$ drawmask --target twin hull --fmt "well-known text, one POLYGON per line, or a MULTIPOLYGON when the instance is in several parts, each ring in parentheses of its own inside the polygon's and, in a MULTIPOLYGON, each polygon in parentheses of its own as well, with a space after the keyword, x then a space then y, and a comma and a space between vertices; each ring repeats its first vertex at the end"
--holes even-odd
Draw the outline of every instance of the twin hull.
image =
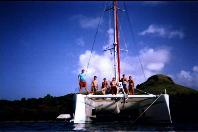
POLYGON ((76 94, 74 99, 75 103, 74 112, 74 123, 89 123, 95 121, 121 120, 131 121, 135 121, 142 120, 145 122, 160 123, 172 123, 171 118, 169 106, 169 95, 167 94, 155 95, 152 94, 148 95, 126 95, 122 94, 112 95, 111 94, 107 95, 88 95, 76 94))

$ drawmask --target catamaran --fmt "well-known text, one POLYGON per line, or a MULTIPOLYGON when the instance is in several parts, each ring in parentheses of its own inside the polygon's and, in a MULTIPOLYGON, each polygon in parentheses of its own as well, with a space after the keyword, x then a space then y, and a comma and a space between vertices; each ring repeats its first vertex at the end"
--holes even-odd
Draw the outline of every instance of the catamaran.
MULTIPOLYGON (((158 123, 172 123, 170 112, 169 103, 169 96, 166 92, 159 95, 150 94, 128 95, 124 93, 120 93, 115 95, 110 94, 102 95, 91 95, 75 94, 74 101, 75 105, 74 106, 73 113, 67 114, 62 114, 57 117, 59 119, 68 119, 75 123, 90 123, 94 121, 123 120, 135 122, 141 120, 145 122, 158 123)), ((118 12, 117 1, 113 1, 113 7, 106 10, 113 10, 114 22, 114 41, 113 45, 114 61, 114 65, 115 77, 117 81, 120 80, 120 49, 118 25, 118 12)), ((122 89, 123 87, 121 82, 119 82, 118 89, 122 89)))

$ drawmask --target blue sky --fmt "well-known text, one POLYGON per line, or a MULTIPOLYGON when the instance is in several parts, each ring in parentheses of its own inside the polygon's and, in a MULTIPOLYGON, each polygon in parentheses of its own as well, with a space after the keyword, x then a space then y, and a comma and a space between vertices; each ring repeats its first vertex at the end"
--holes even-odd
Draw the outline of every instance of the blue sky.
MULTIPOLYGON (((54 96, 61 96, 69 93, 78 91, 78 84, 77 75, 82 68, 86 68, 87 63, 90 56, 90 52, 99 19, 104 9, 105 2, 33 2, 0 2, 0 95, 0 99, 19 99, 23 97, 28 98, 36 98, 45 96, 47 94, 54 96)), ((121 59, 122 73, 133 76, 136 84, 143 82, 150 76, 159 73, 165 74, 170 76, 178 83, 198 90, 198 35, 198 2, 126 2, 130 19, 132 22, 133 34, 130 33, 131 30, 127 18, 126 12, 119 12, 120 36, 121 40, 121 48, 126 48, 127 45, 128 52, 121 52, 122 60, 121 59), (137 57, 141 58, 146 78, 144 77, 137 57)), ((103 48, 112 43, 112 24, 110 12, 104 12, 98 34, 96 40, 88 72, 88 80, 92 79, 93 75, 99 76, 99 83, 104 76, 110 80, 112 75, 112 55, 108 52, 104 53, 103 48)), ((123 2, 119 2, 120 8, 124 9, 123 2)), ((108 7, 112 3, 106 3, 108 7)))

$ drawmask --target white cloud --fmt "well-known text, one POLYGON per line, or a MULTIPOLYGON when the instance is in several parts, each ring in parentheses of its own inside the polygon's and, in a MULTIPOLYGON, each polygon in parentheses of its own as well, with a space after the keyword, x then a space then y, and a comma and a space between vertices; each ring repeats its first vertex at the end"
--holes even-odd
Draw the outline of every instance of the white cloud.
MULTIPOLYGON (((184 33, 181 31, 174 30, 174 31, 169 32, 168 38, 180 37, 178 38, 182 39, 184 37, 184 33)), ((167 32, 167 34, 168 34, 168 33, 167 32)))
POLYGON ((151 70, 157 70, 157 71, 163 68, 164 66, 164 64, 160 62, 161 63, 154 63, 148 64, 147 68, 151 70))
POLYGON ((141 34, 139 35, 153 34, 159 34, 159 36, 161 36, 165 35, 165 29, 161 27, 159 27, 155 25, 149 25, 149 27, 145 30, 138 34, 141 34))
MULTIPOLYGON (((139 55, 143 63, 144 71, 146 75, 147 78, 163 70, 165 66, 168 62, 170 58, 170 53, 168 49, 161 49, 145 48, 141 50, 140 50, 138 56, 132 56, 126 56, 121 58, 121 74, 125 73, 127 76, 132 75, 134 79, 136 84, 138 84, 144 82, 145 80, 143 72, 141 69, 141 66, 138 57, 139 55)), ((87 76, 88 82, 92 82, 90 81, 92 80, 94 75, 98 76, 98 79, 100 83, 105 76, 108 80, 111 80, 114 75, 113 64, 114 63, 113 59, 113 55, 108 52, 104 52, 103 54, 98 54, 94 52, 91 54, 91 51, 87 50, 85 53, 81 54, 79 58, 79 62, 78 73, 80 72, 82 68, 87 68, 87 66, 90 56, 91 56, 91 60, 87 71, 87 76)), ((107 45, 102 48, 107 47, 108 47, 113 44, 113 29, 110 29, 107 31, 108 37, 107 45)))
MULTIPOLYGON (((163 70, 165 66, 169 59, 169 51, 165 49, 161 49, 157 50, 151 48, 147 49, 146 48, 142 50, 141 50, 139 54, 139 56, 142 56, 142 60, 145 74, 146 74, 146 77, 150 77, 150 76, 155 74, 158 73, 163 70)), ((87 73, 88 82, 92 82, 91 81, 94 75, 98 76, 100 83, 105 76, 109 81, 114 76, 113 65, 113 55, 112 55, 108 53, 101 54, 101 55, 94 52, 93 54, 92 52, 92 57, 90 63, 87 73)), ((132 57, 130 56, 121 59, 121 74, 125 73, 128 77, 128 75, 131 75, 136 78, 134 78, 137 84, 141 83, 146 80, 145 79, 137 56, 132 57)), ((88 63, 89 58, 91 54, 91 53, 88 49, 86 52, 80 55, 79 60, 79 65, 78 72, 80 72, 82 68, 86 68, 88 63)))
POLYGON ((189 71, 181 70, 179 74, 178 73, 178 77, 181 79, 184 79, 186 81, 191 81, 192 80, 192 76, 191 76, 189 71))
MULTIPOLYGON (((94 51, 92 54, 91 62, 90 60, 89 66, 87 72, 87 76, 89 81, 90 80, 92 79, 94 75, 98 76, 98 79, 102 80, 103 77, 105 77, 109 79, 113 76, 113 64, 112 60, 113 58, 108 54, 104 54, 100 55, 95 53, 94 51)), ((89 60, 91 53, 88 49, 85 53, 80 55, 79 62, 79 67, 78 71, 80 72, 82 68, 87 69, 88 60, 89 60)))
POLYGON ((108 38, 109 36, 107 45, 112 45, 114 40, 114 32, 113 28, 111 28, 107 31, 108 35, 108 38))
POLYGON ((103 47, 104 50, 111 48, 114 41, 114 32, 113 28, 111 28, 107 30, 108 38, 107 44, 104 46, 103 47))
POLYGON ((182 70, 178 73, 176 77, 176 81, 181 84, 192 88, 198 88, 198 66, 194 66, 191 71, 182 70))
POLYGON ((193 70, 194 72, 198 72, 198 66, 193 66, 193 70))
MULTIPOLYGON (((89 28, 96 28, 98 25, 100 18, 101 17, 89 17, 82 15, 78 15, 74 16, 70 19, 73 20, 77 20, 82 28, 88 29, 89 28)), ((101 19, 101 23, 103 23, 103 19, 101 19)))
POLYGON ((149 27, 143 31, 139 33, 139 35, 143 35, 142 36, 150 34, 151 35, 161 37, 170 38, 168 39, 174 38, 178 38, 182 39, 184 37, 184 33, 180 30, 173 30, 169 28, 165 28, 165 27, 152 24, 150 25, 149 26, 149 27))
POLYGON ((85 45, 85 42, 83 38, 81 37, 76 39, 76 44, 82 47, 85 45))
POLYGON ((170 55, 170 53, 168 49, 156 49, 156 50, 152 48, 145 48, 141 50, 140 51, 140 56, 142 57, 143 61, 146 65, 145 66, 148 70, 155 71, 160 71, 164 68, 165 64, 169 61, 170 55))

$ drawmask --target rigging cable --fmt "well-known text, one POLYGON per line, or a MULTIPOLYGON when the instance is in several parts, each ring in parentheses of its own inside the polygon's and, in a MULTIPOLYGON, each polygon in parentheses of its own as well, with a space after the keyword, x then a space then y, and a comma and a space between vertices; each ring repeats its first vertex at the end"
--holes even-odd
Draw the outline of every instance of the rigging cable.
MULTIPOLYGON (((124 7, 126 11, 127 21, 128 19, 130 32, 131 33, 133 42, 134 42, 135 48, 137 49, 136 41, 134 35, 133 37, 134 33, 130 19, 128 14, 128 10, 125 2, 124 3, 124 7)), ((142 62, 139 55, 138 54, 138 59, 140 63, 142 71, 144 75, 145 80, 146 80, 146 76, 144 70, 142 62)))
MULTIPOLYGON (((151 106, 153 106, 153 104, 164 94, 160 94, 147 108, 133 121, 133 125, 134 124, 144 115, 144 113, 148 111, 151 106)), ((171 120, 171 122, 172 122, 172 121, 171 120)))
MULTIPOLYGON (((109 27, 108 27, 108 45, 107 45, 107 49, 109 49, 112 45, 114 43, 113 40, 111 39, 111 36, 112 34, 110 33, 111 30, 113 30, 112 26, 113 24, 112 24, 113 21, 111 21, 113 18, 112 17, 114 16, 112 15, 113 13, 112 12, 113 12, 113 10, 108 10, 108 21, 109 21, 109 27), (112 41, 111 40, 112 40, 112 41)), ((112 55, 112 50, 109 50, 109 52, 112 55)), ((111 68, 114 69, 114 65, 111 65, 111 68)), ((110 3, 110 6, 109 7, 111 7, 112 5, 111 5, 113 3, 109 2, 110 3)), ((114 61, 116 61, 114 60, 114 61)), ((114 62, 115 63, 115 62, 114 62)))
MULTIPOLYGON (((122 30, 122 26, 121 26, 122 25, 122 22, 120 21, 119 29, 120 29, 120 36, 121 36, 121 33, 123 31, 123 34, 122 34, 124 39, 123 40, 124 42, 125 49, 122 50, 126 51, 126 57, 128 55, 128 48, 127 48, 127 43, 126 43, 125 33, 124 30, 122 30)), ((120 38, 121 38, 121 37, 120 38)))
POLYGON ((99 19, 99 24, 98 22, 97 30, 94 36, 94 39, 92 45, 91 52, 88 62, 86 71, 88 71, 88 68, 90 64, 90 59, 91 61, 92 54, 94 47, 96 39, 96 37, 98 33, 100 24, 101 24, 101 20, 104 14, 104 12, 106 8, 106 3, 107 3, 106 1, 104 8, 104 9, 99 19))

